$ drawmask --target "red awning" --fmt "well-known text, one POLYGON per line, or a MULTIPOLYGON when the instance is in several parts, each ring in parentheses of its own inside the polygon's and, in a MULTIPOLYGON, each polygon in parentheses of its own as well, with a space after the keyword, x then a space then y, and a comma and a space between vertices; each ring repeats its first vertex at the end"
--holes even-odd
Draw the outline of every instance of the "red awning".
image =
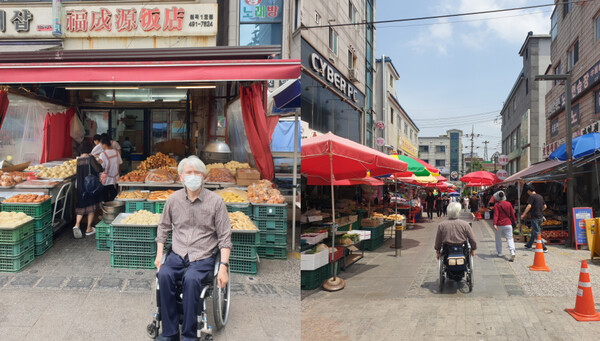
POLYGON ((121 84, 164 83, 181 83, 215 81, 250 81, 263 80, 294 79, 300 77, 300 60, 233 60, 197 61, 168 61, 100 62, 66 62, 34 63, 0 63, 0 84, 61 83, 113 83, 121 84))
MULTIPOLYGON (((354 179, 334 180, 334 186, 346 186, 359 185, 378 186, 382 186, 386 184, 382 181, 372 177, 366 177, 364 178, 354 179)), ((331 185, 329 179, 324 179, 320 177, 308 177, 307 182, 308 185, 318 185, 329 186, 331 185)))

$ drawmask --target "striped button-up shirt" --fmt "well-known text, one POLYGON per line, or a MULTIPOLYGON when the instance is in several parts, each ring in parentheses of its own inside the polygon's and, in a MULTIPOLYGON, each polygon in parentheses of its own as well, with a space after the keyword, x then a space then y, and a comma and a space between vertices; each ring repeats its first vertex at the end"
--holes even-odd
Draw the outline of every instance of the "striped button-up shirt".
POLYGON ((187 254, 191 262, 211 257, 211 252, 215 247, 231 249, 231 228, 226 206, 221 197, 209 190, 203 188, 198 197, 192 202, 188 197, 185 189, 178 190, 170 196, 166 202, 157 231, 156 242, 165 244, 169 233, 172 229, 172 251, 184 259, 187 254))

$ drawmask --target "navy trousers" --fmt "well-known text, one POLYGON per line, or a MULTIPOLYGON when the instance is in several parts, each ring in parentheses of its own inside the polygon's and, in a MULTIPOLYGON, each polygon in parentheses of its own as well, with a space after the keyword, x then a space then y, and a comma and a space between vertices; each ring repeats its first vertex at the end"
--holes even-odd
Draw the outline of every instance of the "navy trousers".
POLYGON ((184 341, 188 338, 196 340, 197 336, 197 311, 198 304, 202 304, 199 297, 203 287, 203 283, 214 269, 214 259, 210 257, 206 259, 190 262, 187 256, 183 259, 172 251, 167 257, 166 261, 161 267, 157 275, 160 290, 160 294, 162 321, 163 330, 162 335, 166 337, 178 335, 179 329, 179 322, 176 303, 176 281, 182 279, 182 298, 183 312, 182 337, 184 341))

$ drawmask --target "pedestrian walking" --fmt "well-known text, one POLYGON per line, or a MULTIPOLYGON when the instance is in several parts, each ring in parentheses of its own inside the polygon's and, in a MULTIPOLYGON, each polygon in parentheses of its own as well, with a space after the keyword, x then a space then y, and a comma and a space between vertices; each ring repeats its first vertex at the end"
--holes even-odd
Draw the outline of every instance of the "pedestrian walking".
MULTIPOLYGON (((531 213, 531 235, 530 239, 525 246, 526 249, 531 249, 533 244, 537 238, 537 235, 541 233, 540 226, 543 220, 543 212, 546 208, 546 204, 544 202, 543 197, 535 192, 535 187, 531 184, 527 184, 524 186, 527 191, 529 198, 527 202, 527 206, 521 217, 522 221, 530 211, 531 213)), ((548 251, 542 239, 542 245, 544 252, 548 251)))
POLYGON ((104 186, 105 194, 105 201, 113 201, 118 192, 117 184, 116 182, 119 176, 119 159, 118 152, 112 148, 110 137, 104 135, 101 140, 103 151, 99 156, 99 160, 103 166, 104 170, 100 177, 101 181, 104 186))
POLYGON ((447 215, 447 209, 450 202, 450 198, 446 195, 445 194, 442 200, 442 212, 444 217, 448 216, 447 215))
POLYGON ((469 208, 468 206, 469 202, 469 200, 466 195, 465 197, 462 198, 463 208, 465 212, 468 212, 469 208))
POLYGON ((472 195, 469 201, 470 212, 471 212, 473 220, 477 219, 476 218, 476 213, 478 212, 479 208, 479 202, 476 191, 474 191, 473 190, 472 195))
POLYGON ((513 228, 512 226, 516 219, 515 220, 514 208, 506 199, 505 193, 503 191, 499 191, 494 194, 494 213, 493 217, 495 236, 496 248, 498 256, 502 258, 502 235, 506 240, 510 255, 509 261, 514 261, 515 255, 515 245, 513 237, 513 228))
MULTIPOLYGON (((83 216, 87 216, 87 224, 86 235, 92 235, 95 233, 95 229, 92 225, 96 211, 100 208, 103 197, 103 193, 102 186, 98 186, 95 191, 86 191, 85 181, 86 177, 91 176, 98 178, 102 168, 98 163, 95 158, 87 154, 83 154, 77 159, 76 168, 76 194, 77 198, 76 205, 76 222, 74 227, 73 225, 73 234, 75 238, 82 238, 82 231, 80 226, 83 216)), ((99 183, 99 178, 96 182, 99 183)))
POLYGON ((425 201, 425 208, 427 212, 427 213, 428 218, 431 222, 433 218, 433 213, 435 205, 435 199, 432 192, 428 190, 427 195, 425 201))
POLYGON ((442 199, 440 194, 438 192, 438 194, 435 198, 435 210, 438 218, 442 216, 442 206, 443 204, 442 199))

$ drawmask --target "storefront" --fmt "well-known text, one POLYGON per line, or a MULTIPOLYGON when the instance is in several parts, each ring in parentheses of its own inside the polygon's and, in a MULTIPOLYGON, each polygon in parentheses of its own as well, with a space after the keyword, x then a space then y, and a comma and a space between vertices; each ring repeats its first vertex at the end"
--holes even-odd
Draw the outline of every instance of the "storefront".
POLYGON ((302 81, 302 120, 308 123, 310 129, 323 133, 331 132, 339 136, 361 143, 363 138, 362 133, 363 111, 365 96, 354 86, 352 82, 343 76, 334 65, 329 62, 327 57, 320 54, 309 44, 303 39, 301 43, 302 81))

